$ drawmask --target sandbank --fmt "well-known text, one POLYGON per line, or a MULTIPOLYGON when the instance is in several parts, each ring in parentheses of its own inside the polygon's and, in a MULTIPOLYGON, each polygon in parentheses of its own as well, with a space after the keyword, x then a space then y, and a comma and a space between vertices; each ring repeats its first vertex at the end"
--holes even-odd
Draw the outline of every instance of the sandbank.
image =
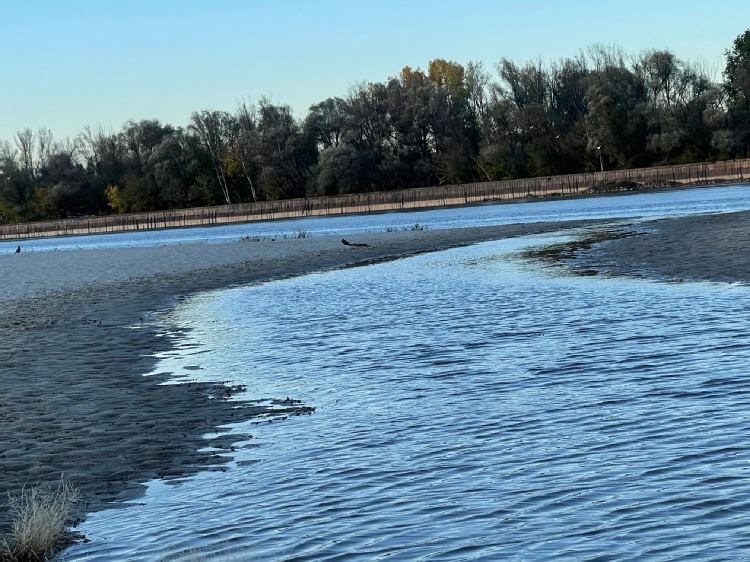
POLYGON ((750 211, 697 215, 637 222, 631 225, 610 230, 611 239, 594 245, 580 252, 575 263, 578 268, 606 275, 623 275, 669 281, 707 281, 733 283, 750 283, 750 211))

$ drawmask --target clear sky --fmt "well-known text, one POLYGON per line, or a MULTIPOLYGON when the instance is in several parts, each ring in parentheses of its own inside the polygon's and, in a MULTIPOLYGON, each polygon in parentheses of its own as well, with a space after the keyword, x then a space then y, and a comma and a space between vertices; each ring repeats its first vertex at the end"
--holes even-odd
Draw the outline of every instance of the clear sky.
POLYGON ((364 81, 383 82, 406 66, 426 68, 430 60, 442 57, 462 64, 480 60, 495 76, 494 65, 504 56, 519 64, 540 56, 547 62, 571 56, 596 43, 615 44, 634 54, 652 48, 669 49, 682 60, 706 62, 720 80, 725 51, 737 36, 750 27, 750 0, 472 0, 468 1, 424 0, 0 0, 0 139, 11 140, 18 129, 48 127, 57 139, 79 134, 85 125, 120 128, 125 121, 155 118, 176 126, 186 126, 193 111, 208 109, 234 111, 240 98, 255 104, 263 95, 276 103, 290 105, 298 117, 304 117, 309 106, 332 96, 345 96, 351 86, 364 81))

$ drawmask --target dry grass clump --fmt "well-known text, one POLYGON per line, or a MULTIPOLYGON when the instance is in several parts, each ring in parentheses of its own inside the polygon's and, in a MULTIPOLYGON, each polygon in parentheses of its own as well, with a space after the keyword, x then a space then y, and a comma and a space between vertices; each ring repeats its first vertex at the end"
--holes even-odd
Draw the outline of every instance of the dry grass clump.
POLYGON ((72 519, 75 507, 81 497, 79 490, 73 485, 61 479, 57 484, 45 484, 34 487, 24 487, 18 492, 9 494, 8 501, 9 509, 12 519, 10 535, 0 541, 0 560, 12 562, 35 562, 45 560, 70 539, 67 528, 72 519))

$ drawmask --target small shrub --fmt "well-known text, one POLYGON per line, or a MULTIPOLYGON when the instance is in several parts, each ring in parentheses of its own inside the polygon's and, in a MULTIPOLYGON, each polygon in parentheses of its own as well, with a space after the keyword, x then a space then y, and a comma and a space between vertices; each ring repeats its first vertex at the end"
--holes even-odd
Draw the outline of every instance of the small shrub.
POLYGON ((427 226, 417 223, 412 226, 407 226, 399 227, 391 226, 386 228, 386 232, 409 231, 418 231, 427 230, 427 226))
POLYGON ((20 492, 8 494, 9 510, 12 516, 11 535, 0 543, 0 559, 16 562, 45 560, 70 538, 67 532, 67 526, 71 522, 74 508, 80 499, 80 492, 75 486, 62 480, 56 485, 47 484, 29 488, 23 487, 20 492))

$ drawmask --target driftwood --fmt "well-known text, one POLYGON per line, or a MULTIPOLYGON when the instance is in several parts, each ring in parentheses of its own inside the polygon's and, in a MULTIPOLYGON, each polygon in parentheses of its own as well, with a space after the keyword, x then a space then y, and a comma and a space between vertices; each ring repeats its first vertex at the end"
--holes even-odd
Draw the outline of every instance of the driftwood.
POLYGON ((342 239, 341 242, 345 245, 350 246, 367 247, 368 245, 369 244, 363 243, 351 243, 346 240, 347 239, 342 239))

